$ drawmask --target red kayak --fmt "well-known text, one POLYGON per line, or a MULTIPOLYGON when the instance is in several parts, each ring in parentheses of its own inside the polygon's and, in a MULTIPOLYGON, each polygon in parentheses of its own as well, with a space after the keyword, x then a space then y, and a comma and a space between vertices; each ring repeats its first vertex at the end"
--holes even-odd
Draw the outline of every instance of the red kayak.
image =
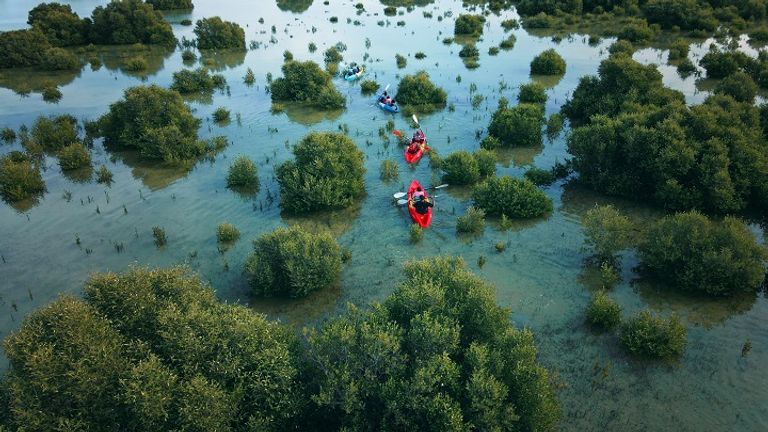
MULTIPOLYGON (((410 215, 414 222, 418 224, 423 228, 427 228, 431 222, 433 209, 430 207, 427 208, 427 213, 423 214, 418 213, 414 207, 412 197, 414 192, 419 188, 422 188, 418 181, 414 180, 410 185, 407 193, 408 201, 408 210, 410 215)), ((429 199, 425 189, 424 194, 426 199, 429 199)))
POLYGON ((427 149, 426 139, 419 147, 419 149, 414 153, 409 153, 407 145, 404 153, 405 159, 407 163, 412 164, 418 162, 423 155, 424 151, 427 149))

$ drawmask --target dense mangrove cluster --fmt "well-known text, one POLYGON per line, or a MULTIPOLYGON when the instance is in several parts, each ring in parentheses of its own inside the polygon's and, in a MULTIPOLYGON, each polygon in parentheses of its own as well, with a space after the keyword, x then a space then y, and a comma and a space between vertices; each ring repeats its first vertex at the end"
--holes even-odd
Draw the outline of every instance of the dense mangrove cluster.
POLYGON ((366 311, 350 306, 347 312, 300 336, 244 307, 218 302, 212 289, 180 267, 154 271, 138 267, 121 274, 96 274, 86 283, 84 300, 66 296, 28 316, 21 328, 4 341, 11 368, 0 386, 0 426, 46 430, 69 428, 134 431, 187 429, 192 430, 261 430, 265 431, 346 429, 355 430, 554 430, 560 417, 548 371, 538 364, 532 332, 511 327, 507 311, 497 306, 490 286, 466 270, 461 259, 437 258, 405 264, 403 281, 389 298, 366 311))

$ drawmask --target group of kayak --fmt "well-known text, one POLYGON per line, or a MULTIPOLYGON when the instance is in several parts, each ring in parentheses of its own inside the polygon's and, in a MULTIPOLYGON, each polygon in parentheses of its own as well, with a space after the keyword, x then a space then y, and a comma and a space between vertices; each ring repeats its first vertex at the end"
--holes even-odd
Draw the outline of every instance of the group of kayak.
MULTIPOLYGON (((418 181, 412 180, 407 193, 394 194, 396 198, 404 195, 408 197, 403 204, 407 204, 409 213, 413 221, 423 228, 428 227, 431 222, 434 203, 432 199, 418 181)), ((424 132, 419 128, 414 134, 404 151, 404 157, 407 163, 412 164, 417 163, 421 158, 426 150, 429 150, 424 132)), ((396 102, 387 92, 388 86, 383 93, 377 96, 377 102, 380 108, 388 112, 399 113, 399 108, 396 102)), ((360 78, 365 72, 365 67, 352 63, 343 69, 341 76, 345 81, 354 81, 360 78)), ((399 137, 403 135, 397 130, 392 132, 399 137)), ((418 120, 414 114, 414 120, 418 126, 418 120)))

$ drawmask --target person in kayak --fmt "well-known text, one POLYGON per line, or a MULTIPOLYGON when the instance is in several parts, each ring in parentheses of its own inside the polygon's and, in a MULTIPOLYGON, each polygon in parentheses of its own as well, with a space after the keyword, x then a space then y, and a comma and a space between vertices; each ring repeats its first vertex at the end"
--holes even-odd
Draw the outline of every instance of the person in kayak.
POLYGON ((416 194, 420 191, 414 192, 413 202, 413 206, 415 210, 418 214, 428 214, 429 208, 435 205, 425 197, 423 189, 421 191, 421 195, 416 198, 416 194))
POLYGON ((407 152, 410 154, 416 154, 420 149, 421 148, 420 143, 414 140, 411 140, 411 141, 407 148, 407 152))
POLYGON ((414 133, 412 140, 412 142, 415 142, 419 144, 423 144, 425 141, 425 137, 424 133, 420 130, 419 130, 414 133))

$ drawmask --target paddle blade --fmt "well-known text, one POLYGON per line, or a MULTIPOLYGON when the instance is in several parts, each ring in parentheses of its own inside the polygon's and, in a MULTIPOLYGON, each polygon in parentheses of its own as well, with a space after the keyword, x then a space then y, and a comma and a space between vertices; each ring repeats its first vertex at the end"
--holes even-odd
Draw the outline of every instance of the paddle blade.
POLYGON ((407 205, 408 203, 408 201, 403 199, 400 200, 398 200, 397 203, 399 206, 407 205))
POLYGON ((419 125, 419 122, 417 117, 416 114, 413 114, 412 117, 413 121, 418 125, 419 125))
POLYGON ((387 85, 384 90, 384 92, 388 91, 388 90, 390 86, 390 84, 387 84, 387 85))
POLYGON ((403 135, 401 131, 398 130, 394 130, 392 131, 393 135, 394 135, 398 137, 402 137, 402 135, 403 135))
POLYGON ((433 189, 440 189, 450 186, 447 184, 443 184, 438 186, 433 187, 433 189))
POLYGON ((395 193, 393 196, 394 199, 399 199, 405 197, 407 194, 404 192, 397 192, 399 193, 395 193))

